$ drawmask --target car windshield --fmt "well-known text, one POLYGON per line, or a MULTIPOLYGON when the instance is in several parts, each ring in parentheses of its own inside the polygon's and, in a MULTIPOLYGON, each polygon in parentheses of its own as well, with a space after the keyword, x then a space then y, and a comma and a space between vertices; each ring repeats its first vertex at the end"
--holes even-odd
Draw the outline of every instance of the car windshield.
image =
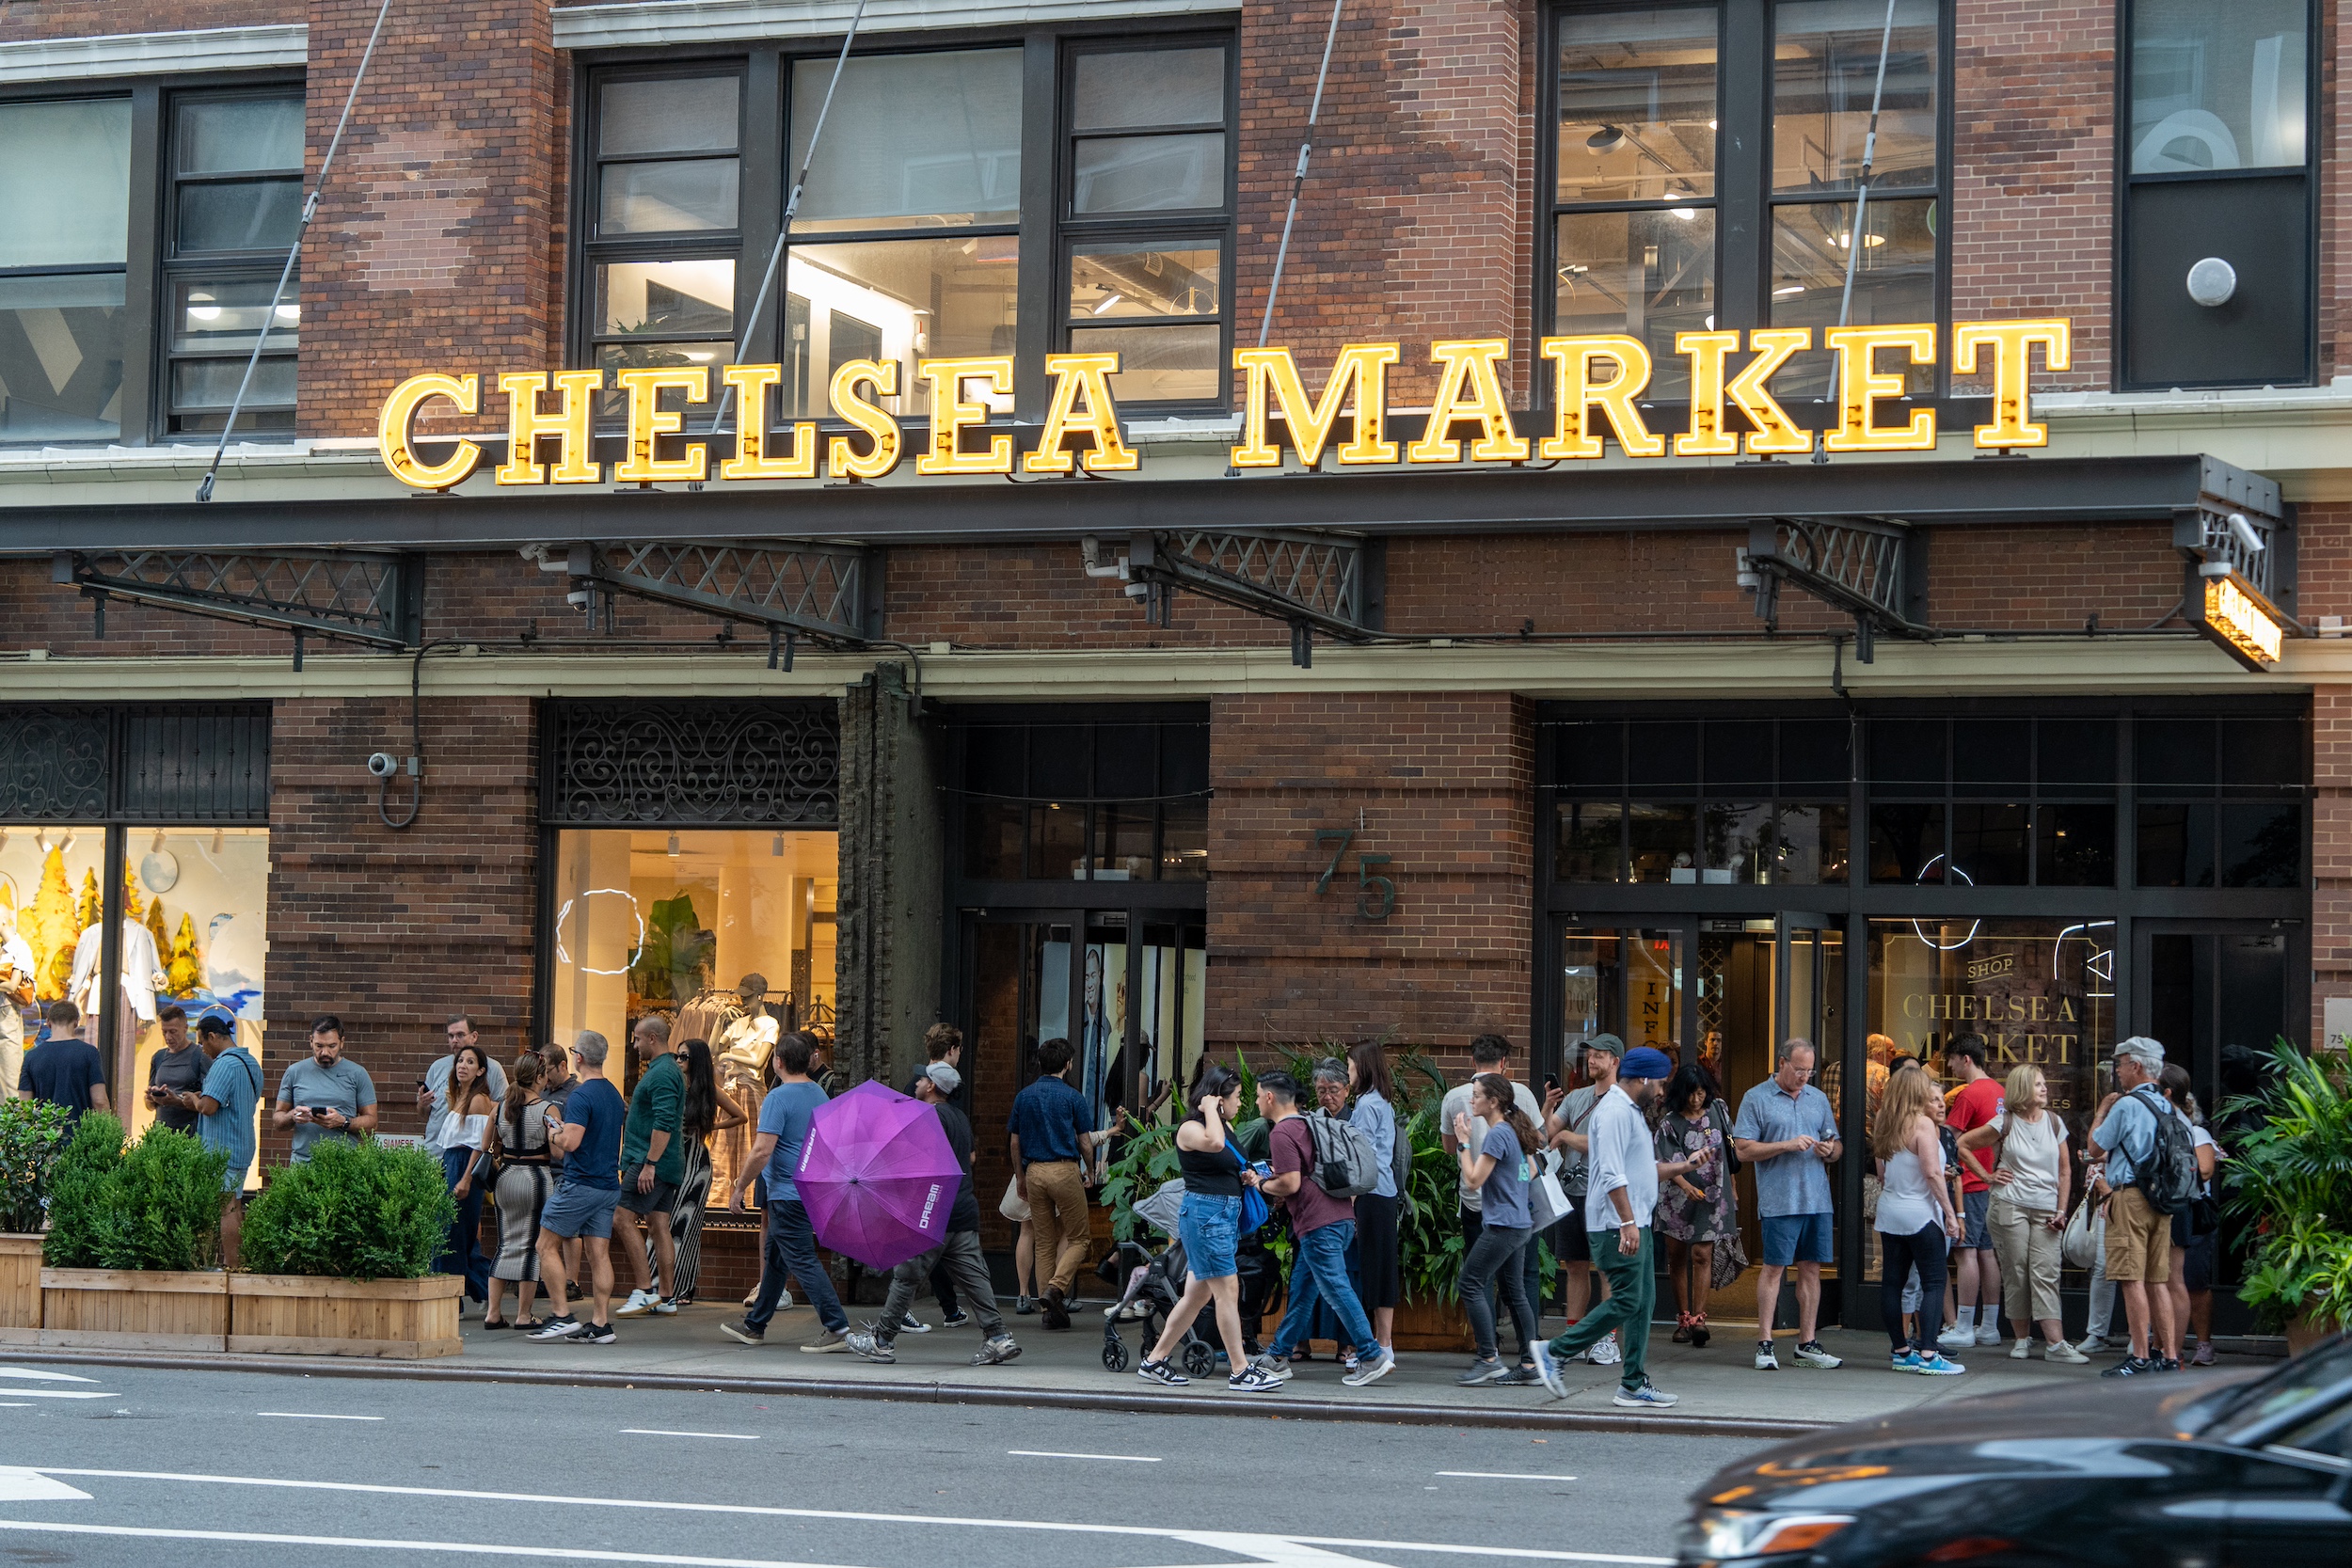
POLYGON ((2295 1359, 2265 1376, 2229 1391, 2213 1414, 2214 1435, 2229 1441, 2352 1384, 2352 1335, 2295 1359))

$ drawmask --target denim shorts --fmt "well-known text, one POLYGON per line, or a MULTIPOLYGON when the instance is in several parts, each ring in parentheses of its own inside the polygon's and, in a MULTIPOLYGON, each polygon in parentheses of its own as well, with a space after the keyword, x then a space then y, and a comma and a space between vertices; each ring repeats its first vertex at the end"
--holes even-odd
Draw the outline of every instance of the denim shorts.
POLYGON ((565 1240, 582 1237, 610 1239, 612 1233, 614 1212, 620 1195, 617 1188, 596 1188, 566 1180, 558 1185, 547 1202, 541 1217, 542 1227, 565 1240))
POLYGON ((1989 1208, 1992 1196, 1990 1189, 1963 1193, 1963 1235, 1959 1250, 1994 1250, 1994 1244, 1988 1227, 1989 1208))
POLYGON ((1759 1217, 1764 1265, 1784 1268, 1801 1261, 1832 1263, 1836 1260, 1833 1218, 1829 1212, 1759 1217))
POLYGON ((1177 1236, 1184 1247, 1188 1270, 1194 1277, 1205 1281, 1237 1275, 1236 1254, 1241 1200, 1238 1196, 1220 1196, 1187 1193, 1182 1201, 1177 1236))

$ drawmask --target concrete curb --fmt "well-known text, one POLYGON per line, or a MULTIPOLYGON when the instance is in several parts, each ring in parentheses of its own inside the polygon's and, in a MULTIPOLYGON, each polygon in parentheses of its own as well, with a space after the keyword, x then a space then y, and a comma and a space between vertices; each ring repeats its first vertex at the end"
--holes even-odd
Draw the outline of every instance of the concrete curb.
MULTIPOLYGON (((1248 1416, 1359 1423, 1729 1437, 1770 1443, 1827 1429, 1833 1422, 1671 1414, 1630 1416, 1537 1407, 1476 1409, 1424 1403, 1383 1403, 1280 1396, 1244 1402, 1200 1395, 1102 1392, 938 1383, 696 1376, 676 1373, 553 1370, 335 1357, 192 1354, 168 1356, 169 1369, 317 1377, 705 1391, 756 1395, 1213 1417, 1248 1416)), ((154 1370, 165 1364, 151 1355, 27 1347, 8 1352, 8 1360, 154 1370)))

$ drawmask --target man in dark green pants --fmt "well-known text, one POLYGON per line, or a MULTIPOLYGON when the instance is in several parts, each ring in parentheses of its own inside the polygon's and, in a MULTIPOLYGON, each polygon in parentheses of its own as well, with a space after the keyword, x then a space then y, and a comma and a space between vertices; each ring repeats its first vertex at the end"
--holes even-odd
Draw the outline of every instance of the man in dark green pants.
POLYGON ((1645 1374, 1645 1354, 1656 1294, 1650 1224, 1657 1203, 1659 1180, 1692 1170, 1697 1162, 1658 1163, 1644 1109, 1657 1099, 1673 1068, 1664 1053, 1644 1046, 1625 1054, 1615 1085, 1596 1105, 1590 1122, 1589 1173, 1584 1220, 1591 1234, 1591 1254, 1610 1283, 1610 1297, 1558 1337, 1535 1348, 1537 1374, 1557 1399, 1567 1394, 1555 1363, 1578 1355, 1613 1330, 1618 1330, 1622 1352, 1621 1385, 1612 1402, 1626 1408, 1663 1408, 1677 1403, 1677 1396, 1656 1388, 1645 1374))

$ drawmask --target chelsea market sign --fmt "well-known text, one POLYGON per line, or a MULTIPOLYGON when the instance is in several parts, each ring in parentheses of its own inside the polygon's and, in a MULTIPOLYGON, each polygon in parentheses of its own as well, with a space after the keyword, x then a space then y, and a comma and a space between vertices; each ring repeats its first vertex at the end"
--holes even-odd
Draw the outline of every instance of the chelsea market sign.
MULTIPOLYGON (((1799 427, 1773 395, 1771 379, 1793 356, 1815 346, 1811 327, 1678 332, 1674 351, 1689 362, 1689 429, 1671 436, 1649 430, 1637 404, 1654 374, 1651 349, 1631 335, 1547 337, 1537 346, 1551 385, 1552 431, 1535 440, 1517 431, 1501 380, 1510 345, 1502 338, 1433 341, 1428 352, 1438 378, 1422 436, 1404 444, 1387 437, 1388 373, 1403 357, 1396 342, 1349 343, 1337 353, 1318 395, 1310 396, 1291 349, 1236 348, 1232 365, 1246 377, 1241 440, 1231 451, 1236 469, 1281 467, 1284 444, 1311 469, 1328 447, 1343 467, 1600 459, 1608 437, 1630 458, 1794 455, 1812 451, 1816 433, 1799 427), (1736 432, 1725 418, 1735 408, 1749 428, 1736 432), (1744 348, 1753 356, 1735 372, 1730 360, 1744 348)), ((830 378, 831 407, 850 433, 823 436, 815 420, 795 422, 780 443, 765 418, 784 382, 780 364, 735 364, 719 369, 720 393, 755 415, 711 439, 687 438, 688 410, 711 404, 710 366, 577 370, 499 373, 495 384, 507 402, 508 457, 493 470, 500 486, 601 483, 604 466, 592 454, 596 393, 622 392, 626 410, 625 457, 611 467, 613 483, 706 482, 717 448, 717 477, 731 482, 817 478, 881 480, 907 455, 905 430, 879 400, 901 394, 898 361, 861 359, 840 364, 830 378)), ((921 359, 913 377, 930 388, 929 443, 914 460, 920 476, 1112 474, 1137 468, 1108 383, 1120 365, 1117 353, 1065 353, 1044 358, 1053 391, 1036 447, 1019 454, 1010 425, 993 424, 986 397, 1010 394, 1015 364, 1010 356, 921 359)), ((1888 409, 1905 394, 1907 369, 1937 362, 1938 328, 1918 324, 1827 328, 1820 346, 1837 356, 1836 424, 1820 436, 1826 452, 1864 453, 1933 450, 1938 436, 1934 408, 1888 409)), ((2044 447, 2048 429, 2030 421, 2030 355, 2038 347, 2048 371, 2069 368, 2069 323, 2061 318, 1957 324, 1948 334, 1953 372, 1990 379, 1993 419, 1974 428, 1975 446, 1986 450, 2044 447)), ((379 452, 394 477, 420 490, 446 490, 471 476, 484 456, 474 440, 425 436, 427 444, 453 443, 448 456, 428 463, 413 428, 421 410, 445 402, 465 416, 482 412, 483 376, 434 372, 409 376, 389 394, 379 414, 379 452)))

